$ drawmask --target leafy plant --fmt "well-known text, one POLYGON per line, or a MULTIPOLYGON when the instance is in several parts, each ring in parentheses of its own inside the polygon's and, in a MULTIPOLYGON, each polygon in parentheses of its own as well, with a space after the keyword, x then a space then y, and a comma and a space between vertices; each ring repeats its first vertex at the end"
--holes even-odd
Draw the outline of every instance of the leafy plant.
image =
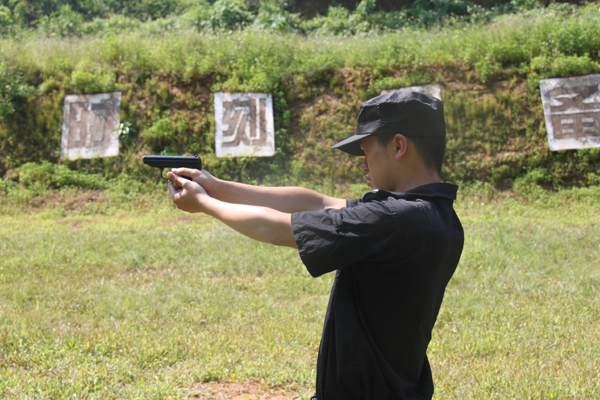
POLYGON ((545 56, 538 56, 531 60, 531 67, 535 72, 540 73, 542 77, 546 78, 553 77, 565 77, 583 75, 600 72, 600 63, 591 60, 588 54, 583 55, 585 56, 569 55, 562 55, 552 58, 545 56))
MULTIPOLYGON (((189 149, 189 145, 190 141, 186 131, 192 131, 189 126, 189 122, 183 115, 172 115, 174 116, 160 118, 154 121, 152 125, 143 132, 141 136, 154 153, 165 155, 182 154, 189 149)), ((193 146, 195 150, 199 150, 197 146, 193 146)))
POLYGON ((27 97, 33 93, 33 88, 25 83, 21 75, 8 68, 5 62, 0 62, 0 120, 5 119, 9 117, 22 107, 27 97))
POLYGON ((84 70, 75 70, 71 75, 71 84, 74 88, 82 93, 91 94, 95 93, 108 92, 115 90, 116 86, 115 78, 114 74, 108 73, 93 72, 84 70))
POLYGON ((12 14, 11 10, 7 7, 3 5, 0 5, 0 34, 5 34, 10 33, 15 30, 15 21, 12 14))
POLYGON ((252 28, 288 32, 298 30, 301 23, 299 16, 291 13, 286 10, 287 5, 285 1, 275 0, 265 0, 260 3, 258 12, 252 24, 252 28))
POLYGON ((119 124, 119 125, 116 131, 120 140, 125 142, 129 142, 133 140, 134 138, 135 129, 132 126, 131 122, 129 121, 124 121, 119 124))
POLYGON ((67 36, 80 35, 83 22, 83 16, 72 9, 69 4, 66 4, 61 7, 59 11, 43 17, 38 20, 38 27, 49 36, 57 36, 62 37, 67 36))
POLYGON ((218 0, 213 4, 208 17, 208 25, 214 29, 234 29, 242 26, 251 21, 251 15, 247 8, 246 4, 240 0, 218 0))

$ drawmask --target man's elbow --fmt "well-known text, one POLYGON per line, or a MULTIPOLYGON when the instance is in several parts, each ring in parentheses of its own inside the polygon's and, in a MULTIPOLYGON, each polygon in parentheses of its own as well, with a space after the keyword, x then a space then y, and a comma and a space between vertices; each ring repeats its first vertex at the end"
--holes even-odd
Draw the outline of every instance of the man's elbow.
POLYGON ((284 233, 276 231, 272 231, 268 236, 268 242, 274 245, 279 246, 283 246, 295 248, 297 249, 297 245, 293 233, 284 233))
POLYGON ((280 246, 284 246, 293 248, 297 249, 297 245, 293 237, 291 239, 284 239, 280 237, 274 237, 271 242, 273 245, 280 246))

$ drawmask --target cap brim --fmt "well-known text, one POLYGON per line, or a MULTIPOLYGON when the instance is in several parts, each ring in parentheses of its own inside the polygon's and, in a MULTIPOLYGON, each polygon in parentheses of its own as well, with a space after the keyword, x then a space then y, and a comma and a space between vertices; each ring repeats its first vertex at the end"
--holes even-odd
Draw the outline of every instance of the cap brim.
POLYGON ((369 136, 373 133, 366 133, 364 134, 357 134, 350 137, 344 140, 333 145, 331 149, 338 149, 347 153, 351 155, 358 156, 364 156, 364 153, 360 146, 361 146, 360 141, 369 136))

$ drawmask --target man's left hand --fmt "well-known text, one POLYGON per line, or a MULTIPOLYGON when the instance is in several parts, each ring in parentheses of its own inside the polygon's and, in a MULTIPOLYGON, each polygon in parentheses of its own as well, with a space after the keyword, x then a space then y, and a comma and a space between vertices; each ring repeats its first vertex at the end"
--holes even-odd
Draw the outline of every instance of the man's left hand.
POLYGON ((204 211, 202 203, 202 199, 204 196, 209 197, 206 191, 201 185, 194 181, 185 179, 178 175, 172 172, 168 172, 167 176, 169 179, 168 187, 173 201, 179 209, 192 213, 204 211))

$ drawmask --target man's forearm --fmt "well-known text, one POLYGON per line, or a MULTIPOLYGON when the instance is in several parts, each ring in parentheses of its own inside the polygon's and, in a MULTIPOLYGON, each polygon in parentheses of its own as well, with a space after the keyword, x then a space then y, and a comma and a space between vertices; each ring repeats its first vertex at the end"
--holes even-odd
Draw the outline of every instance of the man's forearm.
POLYGON ((225 181, 218 181, 218 190, 209 194, 218 199, 230 203, 252 205, 266 207, 286 213, 292 213, 302 211, 311 211, 329 208, 342 208, 346 206, 346 200, 332 197, 324 195, 312 190, 299 187, 270 187, 254 186, 240 183, 225 181))
POLYGON ((297 246, 294 237, 291 222, 291 214, 265 207, 241 204, 234 204, 226 203, 217 199, 206 196, 201 201, 203 211, 207 214, 213 216, 240 233, 253 239, 271 244, 296 248, 297 246))

